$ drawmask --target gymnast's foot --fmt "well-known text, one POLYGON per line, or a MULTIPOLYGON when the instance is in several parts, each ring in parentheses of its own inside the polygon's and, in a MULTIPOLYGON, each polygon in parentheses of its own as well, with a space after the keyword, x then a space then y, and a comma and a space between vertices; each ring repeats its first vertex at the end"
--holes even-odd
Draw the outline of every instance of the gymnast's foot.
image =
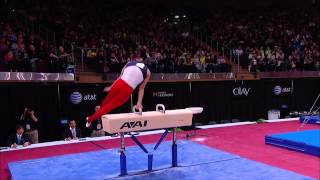
POLYGON ((88 116, 86 119, 86 126, 88 129, 91 125, 91 124, 88 120, 88 116))

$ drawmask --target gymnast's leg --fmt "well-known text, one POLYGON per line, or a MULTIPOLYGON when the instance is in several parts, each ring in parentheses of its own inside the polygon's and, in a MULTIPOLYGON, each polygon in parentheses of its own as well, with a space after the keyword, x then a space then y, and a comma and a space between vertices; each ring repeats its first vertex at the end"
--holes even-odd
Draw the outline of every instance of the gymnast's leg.
POLYGON ((101 108, 93 114, 87 117, 88 124, 89 123, 91 123, 93 121, 98 119, 103 115, 108 113, 116 108, 117 108, 127 102, 131 95, 133 91, 133 89, 125 82, 121 79, 118 79, 114 84, 110 90, 110 91, 106 98, 105 98, 101 104, 101 108))

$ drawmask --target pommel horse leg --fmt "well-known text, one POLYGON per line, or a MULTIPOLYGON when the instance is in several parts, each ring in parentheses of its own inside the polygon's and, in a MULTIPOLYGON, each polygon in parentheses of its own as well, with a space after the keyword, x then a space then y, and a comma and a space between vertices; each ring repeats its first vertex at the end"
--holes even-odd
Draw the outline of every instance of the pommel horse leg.
POLYGON ((124 133, 120 133, 120 138, 121 142, 119 151, 120 153, 120 176, 128 175, 127 174, 126 158, 125 151, 124 137, 124 133))
POLYGON ((153 152, 157 150, 157 149, 164 139, 168 133, 169 131, 166 129, 164 133, 163 133, 155 146, 154 145, 153 151, 149 152, 142 144, 134 135, 131 135, 131 139, 147 154, 148 154, 148 171, 151 171, 152 170, 153 156, 153 152))
POLYGON ((135 107, 133 107, 133 113, 111 114, 106 115, 102 116, 103 125, 106 132, 113 133, 120 133, 121 146, 119 151, 120 153, 120 176, 124 176, 128 174, 127 171, 125 148, 124 133, 129 132, 146 130, 159 129, 166 129, 155 146, 152 151, 149 152, 137 138, 131 133, 131 138, 148 156, 148 171, 152 171, 153 152, 158 148, 165 138, 168 133, 168 128, 173 128, 173 132, 172 151, 171 153, 172 157, 172 167, 177 167, 178 165, 177 143, 176 128, 183 126, 190 126, 192 123, 192 115, 201 113, 204 109, 201 107, 194 107, 182 109, 170 110, 166 111, 165 106, 160 104, 156 106, 156 111, 149 111, 142 114, 142 109, 139 109, 139 112, 136 112, 135 107))
POLYGON ((178 166, 177 163, 177 151, 176 136, 176 128, 173 128, 173 134, 172 149, 172 167, 176 167, 178 166))

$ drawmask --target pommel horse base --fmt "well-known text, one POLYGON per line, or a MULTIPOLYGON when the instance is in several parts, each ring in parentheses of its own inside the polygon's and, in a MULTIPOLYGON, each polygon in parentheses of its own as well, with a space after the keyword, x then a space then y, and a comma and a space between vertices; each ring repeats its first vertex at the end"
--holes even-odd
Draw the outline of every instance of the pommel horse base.
POLYGON ((153 153, 157 149, 164 139, 169 132, 167 128, 173 128, 172 153, 172 167, 177 167, 177 147, 176 128, 184 126, 191 126, 193 114, 197 114, 202 112, 203 108, 199 107, 171 110, 165 110, 165 106, 159 103, 156 107, 156 111, 152 111, 144 112, 140 109, 137 113, 134 106, 132 109, 133 113, 110 114, 102 116, 103 130, 109 133, 120 133, 120 176, 128 175, 127 168, 125 150, 124 135, 128 132, 149 130, 160 129, 166 129, 164 133, 163 133, 153 149, 150 153, 140 142, 135 135, 131 135, 131 139, 148 155, 148 171, 152 171, 153 153))

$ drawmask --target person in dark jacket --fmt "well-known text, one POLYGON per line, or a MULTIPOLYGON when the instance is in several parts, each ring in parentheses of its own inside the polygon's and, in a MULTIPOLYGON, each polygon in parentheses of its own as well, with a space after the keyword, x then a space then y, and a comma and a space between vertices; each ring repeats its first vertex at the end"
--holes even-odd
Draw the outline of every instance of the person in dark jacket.
POLYGON ((22 125, 17 125, 16 129, 16 133, 11 136, 10 135, 9 141, 8 143, 11 148, 17 148, 19 144, 20 146, 21 144, 24 148, 25 147, 30 145, 28 138, 24 133, 24 129, 22 125))

